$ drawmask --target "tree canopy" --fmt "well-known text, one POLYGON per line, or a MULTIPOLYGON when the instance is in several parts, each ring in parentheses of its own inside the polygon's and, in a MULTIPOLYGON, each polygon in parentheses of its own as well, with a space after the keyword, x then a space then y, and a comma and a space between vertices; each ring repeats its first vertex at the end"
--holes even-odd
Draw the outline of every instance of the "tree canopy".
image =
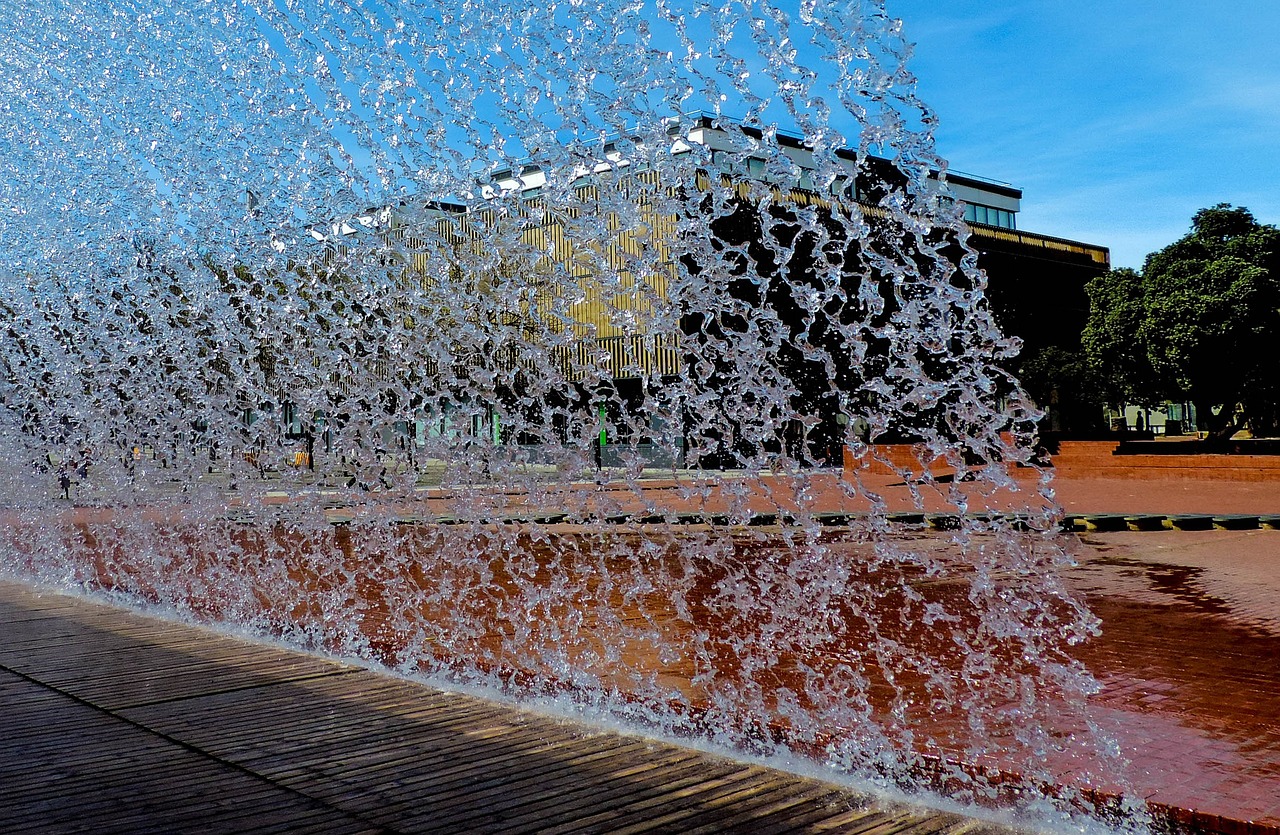
POLYGON ((1226 438, 1246 425, 1256 434, 1275 435, 1280 427, 1280 365, 1276 361, 1280 340, 1280 228, 1259 223, 1247 209, 1221 204, 1196 212, 1190 233, 1147 257, 1142 271, 1115 269, 1089 282, 1090 315, 1082 338, 1090 363, 1097 369, 1112 402, 1152 405, 1169 399, 1194 403, 1200 424, 1214 438, 1226 438))

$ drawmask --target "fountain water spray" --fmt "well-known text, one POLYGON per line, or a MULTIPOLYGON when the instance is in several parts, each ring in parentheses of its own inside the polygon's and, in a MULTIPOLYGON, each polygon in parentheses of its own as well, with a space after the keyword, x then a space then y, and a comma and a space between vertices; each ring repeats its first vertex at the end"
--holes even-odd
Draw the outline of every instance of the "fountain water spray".
POLYGON ((997 330, 932 138, 933 114, 916 98, 899 24, 874 0, 678 2, 674 0, 331 2, 180 0, 163 5, 37 0, 13 10, 0 35, 1 428, 6 534, 0 564, 9 574, 125 594, 418 673, 534 696, 560 696, 665 732, 697 736, 759 754, 790 750, 860 775, 977 798, 999 794, 1012 773, 1025 788, 1108 765, 1082 733, 1093 682, 1068 649, 1097 630, 1094 619, 1061 584, 1052 504, 1042 479, 1018 480, 1036 413, 999 365, 1016 350, 997 330), (946 508, 959 522, 945 534, 903 533, 891 510, 946 508), (912 442, 917 460, 904 464, 877 441, 912 442), (907 507, 894 507, 887 488, 898 481, 907 507))

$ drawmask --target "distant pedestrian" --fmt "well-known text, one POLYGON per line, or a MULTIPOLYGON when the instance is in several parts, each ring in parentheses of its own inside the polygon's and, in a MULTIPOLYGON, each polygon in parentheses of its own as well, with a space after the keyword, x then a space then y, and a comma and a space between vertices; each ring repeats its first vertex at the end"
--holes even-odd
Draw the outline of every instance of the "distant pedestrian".
POLYGON ((70 490, 72 482, 71 470, 68 462, 64 461, 59 464, 58 473, 58 482, 64 499, 70 499, 70 490))

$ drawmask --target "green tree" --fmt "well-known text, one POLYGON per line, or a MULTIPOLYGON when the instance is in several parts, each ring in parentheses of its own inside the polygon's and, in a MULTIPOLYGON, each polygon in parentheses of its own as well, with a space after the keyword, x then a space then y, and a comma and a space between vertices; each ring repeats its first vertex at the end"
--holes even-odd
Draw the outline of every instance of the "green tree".
POLYGON ((1103 407, 1107 400, 1097 371, 1088 361, 1083 350, 1053 345, 1049 345, 1026 351, 1019 359, 1017 378, 1037 405, 1048 410, 1051 417, 1050 421, 1041 424, 1041 430, 1087 433, 1097 430, 1103 416, 1103 407))
POLYGON ((1147 258, 1141 273, 1126 269, 1112 270, 1089 283, 1090 316, 1082 339, 1090 362, 1097 368, 1109 400, 1149 406, 1164 400, 1187 400, 1195 404, 1201 428, 1213 439, 1225 439, 1247 425, 1255 434, 1276 434, 1280 402, 1280 368, 1276 360, 1276 347, 1280 342, 1280 228, 1258 223, 1247 209, 1221 204, 1195 213, 1191 233, 1147 258))

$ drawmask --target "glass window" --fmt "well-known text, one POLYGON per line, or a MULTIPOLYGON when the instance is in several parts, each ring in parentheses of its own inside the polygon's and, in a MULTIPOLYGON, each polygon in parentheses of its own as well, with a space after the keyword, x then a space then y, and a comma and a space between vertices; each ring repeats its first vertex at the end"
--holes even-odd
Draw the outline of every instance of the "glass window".
POLYGON ((977 207, 971 204, 965 204, 964 220, 968 222, 976 222, 976 209, 977 207))

